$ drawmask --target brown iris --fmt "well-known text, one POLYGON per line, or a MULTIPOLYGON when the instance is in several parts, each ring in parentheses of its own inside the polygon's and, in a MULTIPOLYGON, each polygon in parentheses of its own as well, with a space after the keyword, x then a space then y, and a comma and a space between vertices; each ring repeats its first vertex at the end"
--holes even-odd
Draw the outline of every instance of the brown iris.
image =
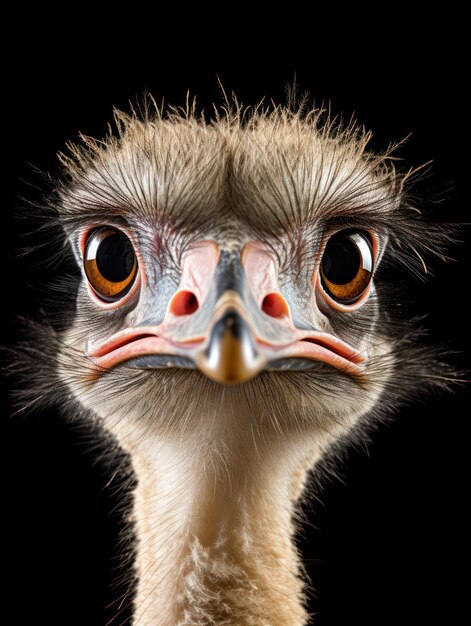
POLYGON ((322 284, 326 292, 336 301, 343 304, 353 304, 358 300, 368 287, 372 277, 374 261, 370 237, 364 232, 350 229, 346 229, 334 234, 328 241, 322 258, 320 271, 322 284))
POLYGON ((106 302, 116 302, 128 293, 135 281, 137 273, 137 261, 132 243, 125 233, 117 229, 109 227, 104 227, 91 232, 86 242, 84 254, 84 269, 90 285, 99 298, 106 302))

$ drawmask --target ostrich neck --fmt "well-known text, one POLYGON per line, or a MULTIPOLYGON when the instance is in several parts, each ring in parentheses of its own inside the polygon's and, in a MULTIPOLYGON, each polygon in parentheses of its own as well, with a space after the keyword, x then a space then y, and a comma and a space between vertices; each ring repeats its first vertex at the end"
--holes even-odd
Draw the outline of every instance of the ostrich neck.
POLYGON ((224 439, 224 447, 215 446, 212 432, 213 443, 195 443, 202 439, 195 434, 176 440, 148 438, 136 445, 123 445, 130 452, 137 479, 133 511, 137 542, 136 570, 138 581, 134 618, 134 626, 232 625, 243 626, 300 626, 308 621, 303 606, 303 583, 300 577, 300 564, 293 542, 293 507, 302 489, 307 469, 317 453, 298 442, 284 442, 283 450, 274 442, 265 442, 263 446, 251 436, 244 441, 224 439))

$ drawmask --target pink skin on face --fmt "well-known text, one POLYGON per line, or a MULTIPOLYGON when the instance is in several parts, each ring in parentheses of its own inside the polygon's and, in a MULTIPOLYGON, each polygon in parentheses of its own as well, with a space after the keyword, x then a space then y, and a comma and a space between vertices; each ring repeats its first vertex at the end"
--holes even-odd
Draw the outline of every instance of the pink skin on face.
POLYGON ((165 320, 167 323, 171 320, 183 314, 175 311, 181 307, 176 307, 175 303, 178 299, 181 293, 185 292, 194 294, 198 302, 198 306, 205 300, 209 291, 218 261, 220 255, 217 245, 212 241, 202 241, 187 251, 183 264, 182 275, 179 288, 172 298, 169 304, 165 320))
MULTIPOLYGON (((298 330, 293 324, 288 304, 278 289, 277 269, 272 252, 257 243, 249 243, 243 249, 242 262, 250 287, 260 309, 259 314, 268 317, 265 321, 280 328, 280 337, 289 337, 288 341, 276 344, 255 333, 239 296, 231 291, 223 295, 226 310, 230 306, 237 309, 252 330, 254 343, 262 356, 263 364, 275 359, 295 357, 321 361, 354 376, 362 376, 364 357, 348 344, 327 333, 298 330)), ((109 369, 127 360, 146 355, 171 354, 190 357, 204 349, 211 331, 212 323, 203 335, 197 336, 189 334, 184 341, 177 341, 170 338, 176 323, 182 323, 191 316, 184 314, 179 298, 192 294, 197 298, 197 308, 203 305, 210 288, 219 257, 219 250, 213 241, 203 241, 186 253, 183 263, 182 279, 179 288, 170 301, 165 318, 161 324, 122 330, 98 345, 89 346, 88 354, 100 368, 109 369)), ((222 308, 216 306, 218 319, 222 308)))

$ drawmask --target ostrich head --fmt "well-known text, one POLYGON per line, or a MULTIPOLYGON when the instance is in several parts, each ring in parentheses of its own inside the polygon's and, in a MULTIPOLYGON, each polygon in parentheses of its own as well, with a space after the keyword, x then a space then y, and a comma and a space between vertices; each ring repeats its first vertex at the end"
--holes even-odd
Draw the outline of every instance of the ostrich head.
POLYGON ((86 138, 63 159, 67 174, 57 191, 57 213, 81 271, 75 314, 69 328, 58 337, 57 371, 70 396, 88 410, 130 452, 144 495, 136 495, 137 534, 145 555, 138 566, 139 588, 136 609, 142 624, 200 624, 201 615, 210 616, 213 624, 304 624, 298 558, 283 538, 292 534, 290 507, 301 492, 305 473, 324 449, 393 396, 427 381, 419 353, 412 348, 415 329, 393 319, 395 298, 380 265, 395 263, 409 273, 422 271, 422 251, 439 252, 443 236, 410 206, 404 190, 409 173, 397 173, 389 151, 376 156, 367 149, 369 134, 354 126, 338 128, 317 111, 306 114, 281 108, 268 112, 225 111, 209 125, 192 114, 116 115, 118 134, 100 142, 86 138), (264 511, 277 504, 280 510, 267 525, 264 511), (151 499, 154 482, 172 487, 151 499), (273 566, 277 584, 265 576, 273 566), (271 548, 264 550, 264 533, 269 535, 271 548))
POLYGON ((87 140, 66 159, 71 181, 60 189, 59 213, 82 273, 74 323, 65 338, 58 366, 78 399, 106 421, 125 414, 127 421, 145 421, 151 432, 206 429, 219 420, 222 409, 233 413, 228 429, 239 428, 240 409, 249 410, 255 427, 267 435, 301 427, 313 433, 319 426, 344 430, 373 407, 394 368, 399 337, 391 337, 384 303, 380 300, 375 276, 386 246, 418 247, 419 233, 406 222, 417 223, 417 215, 403 206, 403 178, 397 174, 388 155, 375 156, 365 150, 369 135, 354 129, 335 130, 329 125, 319 126, 319 112, 305 118, 279 109, 272 115, 256 115, 245 124, 225 119, 208 126, 195 119, 175 116, 145 122, 119 115, 121 134, 103 144, 87 140))

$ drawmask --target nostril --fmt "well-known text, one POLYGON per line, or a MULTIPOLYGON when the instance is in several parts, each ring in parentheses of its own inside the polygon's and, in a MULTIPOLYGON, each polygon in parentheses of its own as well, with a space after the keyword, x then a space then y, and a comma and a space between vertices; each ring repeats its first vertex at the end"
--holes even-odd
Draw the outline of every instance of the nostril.
POLYGON ((175 294, 171 302, 170 307, 170 311, 174 314, 180 316, 185 315, 189 315, 193 313, 199 308, 199 304, 196 296, 193 292, 186 290, 182 290, 175 294))
POLYGON ((274 292, 266 295, 263 300, 261 307, 263 312, 270 316, 275 318, 279 318, 288 316, 288 306, 285 300, 281 294, 274 292))

